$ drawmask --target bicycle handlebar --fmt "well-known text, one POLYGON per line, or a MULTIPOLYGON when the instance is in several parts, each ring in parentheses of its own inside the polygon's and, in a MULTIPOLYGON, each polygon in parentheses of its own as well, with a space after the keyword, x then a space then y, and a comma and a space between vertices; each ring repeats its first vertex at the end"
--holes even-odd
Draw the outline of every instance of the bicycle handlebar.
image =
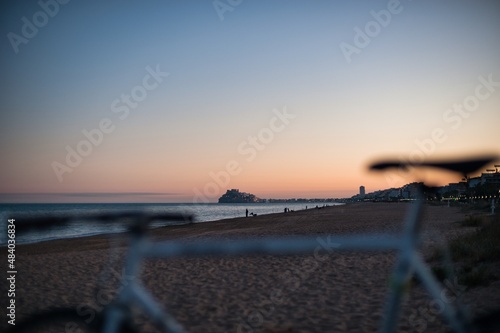
POLYGON ((41 215, 23 215, 16 217, 16 230, 21 232, 35 229, 49 229, 55 226, 63 226, 71 223, 74 221, 102 221, 108 223, 119 223, 125 219, 132 220, 129 224, 131 226, 138 226, 146 228, 153 221, 183 221, 187 223, 194 223, 194 215, 190 214, 174 213, 156 213, 144 211, 120 211, 122 212, 88 213, 82 213, 75 215, 61 216, 54 213, 41 215))

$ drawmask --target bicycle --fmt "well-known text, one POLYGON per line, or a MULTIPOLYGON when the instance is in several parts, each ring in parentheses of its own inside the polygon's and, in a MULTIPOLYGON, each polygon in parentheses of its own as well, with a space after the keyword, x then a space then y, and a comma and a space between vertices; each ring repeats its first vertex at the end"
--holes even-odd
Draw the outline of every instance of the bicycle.
MULTIPOLYGON (((139 332, 130 321, 131 305, 136 303, 163 332, 185 333, 184 328, 154 300, 151 294, 143 288, 136 278, 140 273, 141 262, 147 258, 169 258, 182 256, 231 255, 264 254, 269 255, 282 255, 299 254, 314 251, 318 244, 317 237, 298 237, 246 239, 235 241, 227 240, 207 241, 200 243, 173 240, 153 242, 145 235, 150 223, 155 220, 166 220, 190 223, 194 220, 191 215, 175 214, 157 214, 140 212, 121 212, 80 216, 76 219, 96 219, 109 222, 132 219, 128 232, 129 246, 125 261, 125 276, 132 277, 118 294, 115 300, 107 306, 104 311, 88 324, 71 309, 56 309, 38 314, 15 326, 10 332, 16 333, 36 331, 43 324, 58 322, 63 325, 54 330, 71 328, 71 332, 75 332, 77 327, 88 331, 109 333, 126 332, 139 332)), ((371 234, 348 236, 329 236, 328 241, 332 244, 336 244, 336 250, 362 250, 373 251, 398 250, 398 258, 393 270, 391 284, 385 310, 386 315, 382 327, 381 332, 391 332, 395 330, 399 314, 399 305, 404 291, 404 287, 412 276, 416 275, 432 297, 438 299, 442 290, 442 286, 431 273, 422 257, 418 252, 420 242, 419 231, 424 202, 421 198, 413 203, 407 214, 402 235, 371 234)), ((371 170, 385 170, 391 168, 434 167, 458 172, 467 175, 494 161, 497 157, 490 156, 463 161, 445 162, 438 161, 416 164, 393 161, 372 164, 371 170)), ((464 310, 457 304, 445 303, 442 314, 455 332, 463 333, 472 331, 473 327, 464 310)), ((24 222, 17 218, 18 223, 16 227, 19 231, 34 228, 48 228, 56 224, 65 224, 71 222, 71 217, 46 217, 24 222)))

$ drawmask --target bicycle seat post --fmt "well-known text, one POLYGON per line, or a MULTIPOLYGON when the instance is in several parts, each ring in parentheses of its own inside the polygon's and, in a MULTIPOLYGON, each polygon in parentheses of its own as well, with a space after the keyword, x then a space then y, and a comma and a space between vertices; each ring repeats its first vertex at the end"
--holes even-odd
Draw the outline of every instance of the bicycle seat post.
POLYGON ((148 219, 146 215, 134 216, 128 231, 129 237, 129 243, 125 259, 124 276, 123 279, 127 280, 122 282, 125 287, 130 286, 131 280, 137 279, 140 273, 141 265, 143 254, 142 248, 144 247, 145 238, 146 230, 147 232, 148 219))
POLYGON ((416 250, 418 239, 419 234, 421 227, 422 216, 424 205, 425 198, 424 195, 424 184, 420 183, 419 182, 417 190, 417 199, 413 202, 408 214, 406 217, 404 225, 404 233, 405 241, 408 242, 406 245, 409 250, 412 251, 416 250))

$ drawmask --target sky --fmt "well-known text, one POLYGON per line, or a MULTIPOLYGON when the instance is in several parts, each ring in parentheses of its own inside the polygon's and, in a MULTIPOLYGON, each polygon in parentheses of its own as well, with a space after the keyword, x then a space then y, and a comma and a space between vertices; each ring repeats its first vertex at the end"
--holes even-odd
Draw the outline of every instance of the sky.
POLYGON ((425 170, 416 174, 368 172, 368 163, 387 156, 414 161, 492 153, 500 155, 500 6, 497 1, 304 1, 252 1, 248 0, 119 2, 45 0, 28 2, 2 1, 0 24, 0 149, 1 155, 0 202, 213 202, 228 189, 236 188, 263 198, 335 198, 353 196, 363 184, 368 192, 393 187, 423 179, 436 185, 460 180, 459 176, 425 170))

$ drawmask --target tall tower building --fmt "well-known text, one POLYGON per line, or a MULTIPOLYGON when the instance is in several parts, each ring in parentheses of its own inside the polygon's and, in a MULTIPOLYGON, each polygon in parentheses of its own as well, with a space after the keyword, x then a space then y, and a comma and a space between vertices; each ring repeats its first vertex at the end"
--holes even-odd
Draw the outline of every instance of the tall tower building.
POLYGON ((362 198, 363 197, 365 196, 365 188, 364 186, 360 186, 359 190, 359 194, 362 198))

